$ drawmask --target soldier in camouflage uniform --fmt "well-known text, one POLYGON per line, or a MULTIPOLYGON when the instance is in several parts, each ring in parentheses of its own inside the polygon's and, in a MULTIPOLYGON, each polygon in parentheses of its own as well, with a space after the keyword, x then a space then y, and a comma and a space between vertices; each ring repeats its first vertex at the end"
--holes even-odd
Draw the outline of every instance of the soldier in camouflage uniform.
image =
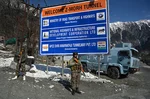
POLYGON ((80 78, 81 68, 82 64, 81 63, 78 59, 78 53, 73 53, 73 56, 69 61, 68 65, 71 69, 71 83, 72 91, 72 95, 76 94, 74 93, 76 92, 80 94, 82 93, 79 91, 79 88, 80 78))
POLYGON ((17 79, 20 75, 20 71, 22 73, 23 79, 24 80, 26 80, 25 73, 26 75, 25 63, 27 58, 26 53, 26 43, 24 42, 25 43, 19 42, 20 43, 20 47, 18 55, 17 63, 16 70, 16 76, 13 78, 11 79, 17 79), (22 44, 21 45, 21 43, 22 43, 22 44))

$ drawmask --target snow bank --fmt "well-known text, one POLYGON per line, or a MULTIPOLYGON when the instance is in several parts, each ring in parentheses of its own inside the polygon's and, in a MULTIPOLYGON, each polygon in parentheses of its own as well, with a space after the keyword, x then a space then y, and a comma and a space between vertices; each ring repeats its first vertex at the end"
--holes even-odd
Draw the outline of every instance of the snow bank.
POLYGON ((55 76, 56 76, 58 75, 59 74, 54 71, 49 72, 47 73, 43 71, 37 69, 35 65, 33 64, 32 63, 32 67, 29 72, 26 73, 26 76, 37 78, 49 78, 55 76), (34 74, 33 72, 34 70, 34 74))
POLYGON ((144 66, 142 67, 150 69, 150 66, 144 66))
POLYGON ((0 50, 5 49, 4 45, 1 43, 0 44, 0 50))
MULTIPOLYGON (((70 80, 71 78, 70 73, 70 69, 66 68, 64 70, 64 75, 62 78, 61 74, 61 71, 62 67, 60 66, 47 66, 49 67, 49 71, 47 73, 46 68, 48 68, 44 65, 46 64, 41 64, 39 65, 43 65, 40 67, 40 66, 38 67, 39 64, 38 64, 36 65, 32 64, 32 68, 29 70, 30 71, 26 73, 26 76, 36 78, 48 78, 52 80, 53 81, 59 81, 63 79, 65 79, 70 80), (40 69, 41 67, 41 71, 40 69)), ((99 78, 96 76, 88 72, 84 74, 87 76, 85 76, 81 75, 81 80, 91 82, 111 82, 110 80, 106 80, 106 79, 99 78)), ((17 64, 13 61, 15 59, 13 58, 0 58, 0 67, 9 67, 15 69, 17 64)), ((8 53, 8 54, 11 52, 5 51, 1 51, 0 49, 0 53, 1 52, 5 54, 8 53)))
POLYGON ((84 74, 87 76, 85 76, 81 75, 81 80, 91 82, 101 82, 103 83, 108 82, 112 82, 110 80, 106 80, 106 79, 99 78, 96 76, 95 76, 92 74, 88 72, 84 74))
POLYGON ((10 67, 11 62, 15 59, 13 58, 0 58, 0 67, 10 67))
POLYGON ((26 75, 27 76, 35 78, 47 78, 59 75, 55 72, 51 72, 47 74, 46 72, 38 70, 37 69, 35 73, 33 73, 27 72, 26 75))
POLYGON ((11 54, 13 52, 11 51, 6 51, 0 50, 0 53, 11 54))
MULTIPOLYGON (((62 77, 60 72, 52 71, 47 72, 45 71, 46 72, 39 70, 37 70, 35 65, 34 65, 29 72, 26 73, 26 77, 27 76, 35 78, 49 78, 53 81, 59 81, 63 79, 70 80, 71 78, 70 74, 69 73, 65 73, 63 77, 62 77), (34 73, 30 73, 30 71, 35 71, 34 73)), ((84 74, 87 76, 85 76, 81 75, 81 79, 82 81, 93 82, 103 82, 101 83, 112 82, 110 80, 106 80, 106 79, 99 78, 96 76, 95 76, 92 74, 88 72, 84 74)), ((60 68, 59 66, 58 68, 60 68)))

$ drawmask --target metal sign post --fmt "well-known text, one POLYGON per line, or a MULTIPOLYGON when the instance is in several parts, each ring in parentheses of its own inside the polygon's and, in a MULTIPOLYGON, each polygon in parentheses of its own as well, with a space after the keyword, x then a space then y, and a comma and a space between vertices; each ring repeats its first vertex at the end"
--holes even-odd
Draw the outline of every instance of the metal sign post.
POLYGON ((100 78, 100 55, 98 55, 98 78, 100 78))
POLYGON ((48 55, 46 58, 47 70, 47 75, 48 73, 48 55))
POLYGON ((62 78, 64 75, 64 54, 62 57, 62 78))

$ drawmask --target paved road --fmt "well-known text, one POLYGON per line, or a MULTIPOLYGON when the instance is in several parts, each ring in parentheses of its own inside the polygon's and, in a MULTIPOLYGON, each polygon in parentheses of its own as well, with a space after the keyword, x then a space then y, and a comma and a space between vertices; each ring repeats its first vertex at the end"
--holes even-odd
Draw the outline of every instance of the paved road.
POLYGON ((13 70, 9 68, 0 68, 0 99, 150 99, 150 68, 146 67, 141 67, 141 70, 135 74, 130 74, 128 78, 121 79, 115 80, 111 79, 104 75, 101 75, 102 78, 110 79, 110 80, 114 82, 115 83, 105 83, 85 82, 81 82, 81 87, 80 89, 84 92, 86 92, 81 95, 79 94, 75 94, 75 96, 72 96, 70 92, 66 86, 69 83, 66 81, 55 82, 48 79, 36 79, 27 77, 27 79, 26 81, 22 81, 22 77, 17 80, 8 80, 12 77, 13 77, 14 70, 13 70))
MULTIPOLYGON (((116 94, 112 95, 106 97, 105 99, 150 99, 150 66, 146 66, 145 64, 142 64, 142 66, 139 72, 138 72, 134 74, 130 74, 128 77, 128 78, 121 79, 115 80, 110 79, 114 82, 114 84, 120 85, 118 86, 122 86, 123 91, 122 89, 121 93, 116 94)), ((104 78, 109 79, 108 77, 104 76, 103 76, 104 78)), ((117 91, 119 91, 118 89, 117 91)))

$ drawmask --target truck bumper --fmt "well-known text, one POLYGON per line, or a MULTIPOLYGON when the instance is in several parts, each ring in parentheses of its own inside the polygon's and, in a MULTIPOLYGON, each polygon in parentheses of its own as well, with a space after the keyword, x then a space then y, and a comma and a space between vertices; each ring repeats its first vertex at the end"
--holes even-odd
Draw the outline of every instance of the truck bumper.
POLYGON ((129 68, 129 73, 133 74, 134 73, 141 70, 139 69, 141 68, 129 68))

